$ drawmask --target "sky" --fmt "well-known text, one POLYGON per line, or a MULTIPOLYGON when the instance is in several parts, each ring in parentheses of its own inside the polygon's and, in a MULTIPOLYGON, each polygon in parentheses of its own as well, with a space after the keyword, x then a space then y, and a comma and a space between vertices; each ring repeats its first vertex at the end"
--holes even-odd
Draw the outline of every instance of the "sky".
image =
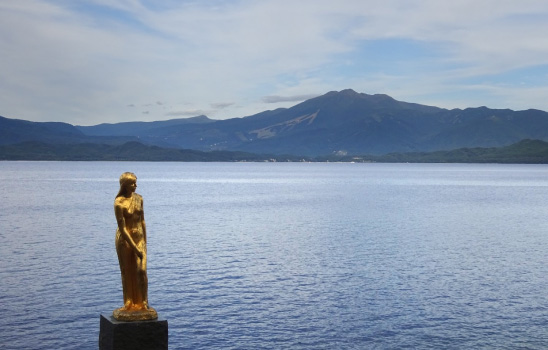
POLYGON ((328 92, 349 89, 368 94, 387 94, 398 100, 448 108, 486 107, 520 110, 532 108, 548 111, 548 3, 542 0, 256 0, 0 0, 0 115, 9 118, 37 121, 57 121, 80 125, 134 121, 154 121, 205 115, 213 119, 243 117, 282 107, 287 108, 305 100, 328 92))

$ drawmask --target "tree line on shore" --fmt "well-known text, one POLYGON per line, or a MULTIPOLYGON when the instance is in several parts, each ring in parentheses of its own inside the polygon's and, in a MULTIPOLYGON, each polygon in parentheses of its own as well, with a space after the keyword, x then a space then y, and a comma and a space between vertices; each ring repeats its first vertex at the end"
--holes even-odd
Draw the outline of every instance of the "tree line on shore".
POLYGON ((503 147, 481 148, 461 148, 453 150, 428 152, 391 153, 383 155, 344 155, 336 154, 313 157, 294 155, 283 155, 259 154, 244 152, 220 151, 199 151, 195 150, 166 148, 148 145, 133 141, 120 145, 114 145, 87 143, 67 144, 52 144, 40 142, 25 142, 17 144, 0 146, 0 160, 71 161, 132 161, 217 162, 300 162, 304 161, 313 162, 352 162, 417 163, 511 163, 544 164, 548 163, 548 142, 537 140, 526 139, 514 144, 503 147))

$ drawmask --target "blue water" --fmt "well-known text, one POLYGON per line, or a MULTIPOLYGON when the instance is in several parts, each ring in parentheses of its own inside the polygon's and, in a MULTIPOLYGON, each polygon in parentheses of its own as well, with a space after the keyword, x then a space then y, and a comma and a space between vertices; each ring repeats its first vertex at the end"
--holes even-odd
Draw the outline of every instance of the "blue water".
POLYGON ((138 191, 144 198, 148 237, 149 302, 169 322, 169 349, 548 349, 548 165, 487 165, 247 163, 0 162, 0 349, 97 349, 100 313, 110 313, 123 303, 114 239, 116 224, 112 206, 121 172, 132 171, 138 175, 138 191))

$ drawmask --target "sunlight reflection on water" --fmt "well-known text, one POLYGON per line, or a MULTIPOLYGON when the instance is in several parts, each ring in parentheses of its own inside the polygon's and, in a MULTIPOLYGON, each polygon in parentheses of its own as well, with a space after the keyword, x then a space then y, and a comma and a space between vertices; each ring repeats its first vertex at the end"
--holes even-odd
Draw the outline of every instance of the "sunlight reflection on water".
POLYGON ((138 192, 144 196, 148 232, 150 303, 169 321, 170 349, 252 348, 271 349, 402 349, 524 348, 541 349, 548 347, 547 286, 546 273, 548 170, 547 166, 487 165, 331 164, 132 163, 4 162, 0 164, 0 277, 3 281, 0 293, 3 315, 0 319, 0 343, 3 349, 46 348, 97 349, 99 314, 113 311, 122 301, 117 258, 114 248, 115 221, 112 207, 119 174, 130 169, 138 175, 138 192))

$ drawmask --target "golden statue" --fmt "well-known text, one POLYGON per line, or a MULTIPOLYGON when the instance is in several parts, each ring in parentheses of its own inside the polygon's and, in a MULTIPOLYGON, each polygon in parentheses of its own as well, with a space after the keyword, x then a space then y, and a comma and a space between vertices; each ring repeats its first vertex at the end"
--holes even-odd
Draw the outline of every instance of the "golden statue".
POLYGON ((146 237, 146 228, 143 207, 143 198, 135 192, 137 187, 137 178, 134 173, 127 172, 120 175, 120 189, 114 201, 114 209, 118 227, 115 242, 120 267, 123 291, 124 306, 113 311, 113 317, 118 320, 125 321, 132 321, 157 319, 157 312, 152 308, 148 306, 148 281, 146 269, 147 258, 146 237))

